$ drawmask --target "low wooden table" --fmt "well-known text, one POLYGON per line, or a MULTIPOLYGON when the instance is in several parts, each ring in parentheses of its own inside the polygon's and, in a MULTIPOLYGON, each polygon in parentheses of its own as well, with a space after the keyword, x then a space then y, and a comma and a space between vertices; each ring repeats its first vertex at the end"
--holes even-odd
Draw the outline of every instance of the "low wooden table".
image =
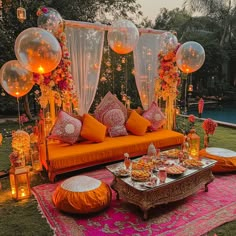
POLYGON ((158 183, 155 187, 151 188, 145 187, 142 182, 133 181, 130 176, 126 177, 120 177, 116 175, 117 170, 123 167, 123 162, 110 165, 106 167, 109 171, 113 173, 114 177, 113 181, 111 185, 112 189, 117 193, 117 199, 123 199, 123 200, 133 204, 139 206, 143 212, 143 217, 145 220, 148 219, 148 210, 162 204, 166 204, 172 202, 185 198, 193 194, 201 188, 204 187, 206 192, 208 191, 208 184, 214 180, 214 177, 212 173, 211 168, 215 165, 216 161, 204 158, 202 161, 204 164, 201 168, 195 169, 187 169, 184 174, 179 176, 167 177, 166 182, 162 184, 158 183))

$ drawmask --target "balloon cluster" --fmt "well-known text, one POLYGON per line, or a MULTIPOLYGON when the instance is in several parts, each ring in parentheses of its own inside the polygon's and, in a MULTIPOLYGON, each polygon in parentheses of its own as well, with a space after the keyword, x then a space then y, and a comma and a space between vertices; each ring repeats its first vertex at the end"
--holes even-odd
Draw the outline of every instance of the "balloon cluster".
POLYGON ((107 40, 108 38, 108 43, 112 50, 119 54, 126 54, 134 50, 134 49, 138 42, 139 36, 139 32, 137 28, 131 21, 127 20, 118 20, 113 23, 111 27, 108 31, 107 40))
POLYGON ((201 68, 205 60, 205 52, 203 47, 198 43, 193 41, 189 41, 181 45, 178 50, 176 54, 176 61, 177 65, 181 71, 187 74, 194 72, 201 68))
POLYGON ((12 96, 16 97, 20 97, 25 95, 26 94, 31 90, 34 83, 33 84, 32 75, 33 77, 32 72, 31 72, 27 70, 16 60, 13 60, 9 61, 3 65, 0 71, 0 78, 1 84, 3 88, 6 92, 12 96))
POLYGON ((63 21, 59 13, 55 9, 49 8, 41 8, 40 12, 45 14, 39 14, 39 10, 37 13, 39 17, 38 20, 38 28, 36 27, 29 28, 21 32, 16 39, 15 44, 15 52, 17 60, 13 60, 6 63, 1 67, 0 74, 0 81, 3 88, 7 93, 17 98, 23 96, 29 92, 32 88, 34 84, 33 77, 33 72, 41 74, 50 72, 56 68, 60 62, 62 56, 62 52, 61 47, 58 41, 52 33, 58 30, 61 25, 63 21))
POLYGON ((178 44, 178 40, 176 36, 170 32, 165 32, 161 34, 160 39, 160 47, 163 54, 167 54, 168 52, 173 51, 177 48, 178 44))
POLYGON ((161 53, 165 55, 177 49, 176 56, 176 63, 179 69, 183 72, 187 74, 192 73, 200 69, 203 64, 205 60, 205 53, 204 49, 199 43, 192 41, 187 42, 185 43, 180 46, 179 45, 177 38, 173 33, 169 32, 165 32, 161 34, 160 39, 160 43, 161 53))
POLYGON ((48 31, 55 35, 58 31, 58 30, 61 26, 63 24, 63 20, 61 16, 55 9, 51 8, 41 7, 37 12, 38 19, 37 20, 37 26, 48 31))

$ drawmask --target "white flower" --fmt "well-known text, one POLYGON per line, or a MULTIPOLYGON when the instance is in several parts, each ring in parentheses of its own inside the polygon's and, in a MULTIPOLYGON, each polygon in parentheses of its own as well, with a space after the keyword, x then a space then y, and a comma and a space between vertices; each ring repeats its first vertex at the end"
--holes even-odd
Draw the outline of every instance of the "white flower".
POLYGON ((129 158, 129 154, 128 153, 124 153, 124 157, 129 158))

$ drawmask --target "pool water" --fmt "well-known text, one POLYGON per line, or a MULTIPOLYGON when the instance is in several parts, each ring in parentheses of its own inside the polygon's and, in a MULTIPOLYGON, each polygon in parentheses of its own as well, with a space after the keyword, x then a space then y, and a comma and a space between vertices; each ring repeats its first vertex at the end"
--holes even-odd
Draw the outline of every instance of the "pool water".
MULTIPOLYGON (((227 103, 219 105, 217 105, 214 107, 209 107, 205 106, 202 114, 202 118, 210 118, 214 120, 231 123, 236 124, 236 102, 231 102, 233 103, 227 103)), ((195 108, 191 108, 188 112, 188 114, 193 114, 198 117, 198 114, 197 107, 193 107, 195 108)))

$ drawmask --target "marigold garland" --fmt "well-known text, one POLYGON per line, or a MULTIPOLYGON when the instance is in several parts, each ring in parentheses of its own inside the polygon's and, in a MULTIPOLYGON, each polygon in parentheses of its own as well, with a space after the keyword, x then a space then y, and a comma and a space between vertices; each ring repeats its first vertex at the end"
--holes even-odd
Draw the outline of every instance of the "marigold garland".
POLYGON ((169 51, 166 55, 162 51, 158 54, 158 58, 160 63, 158 70, 159 78, 159 80, 157 80, 156 93, 156 97, 159 98, 163 98, 163 100, 166 100, 170 95, 174 99, 176 99, 178 92, 177 87, 180 85, 181 81, 179 70, 176 63, 176 53, 179 46, 173 51, 169 51))
MULTIPOLYGON (((70 68, 71 64, 70 57, 68 49, 66 45, 66 35, 64 31, 64 25, 61 25, 58 30, 54 35, 58 40, 62 49, 62 57, 60 62, 56 69, 51 72, 46 74, 42 74, 42 75, 34 73, 34 82, 40 86, 41 94, 39 94, 37 90, 36 97, 38 94, 38 101, 41 107, 42 108, 46 108, 49 103, 49 99, 52 95, 54 98, 55 104, 61 108, 62 102, 69 106, 72 104, 77 108, 77 97, 74 89, 74 85, 72 76, 70 72, 70 68)), ((37 15, 45 14, 48 12, 47 8, 43 7, 37 11, 37 15)))
POLYGON ((155 93, 156 99, 157 100, 162 98, 166 103, 165 106, 165 113, 167 118, 166 127, 168 129, 173 129, 175 125, 175 110, 176 98, 178 94, 178 92, 177 88, 180 84, 181 80, 179 70, 176 63, 176 54, 178 47, 174 50, 169 51, 165 55, 162 51, 158 54, 158 58, 160 63, 158 70, 158 73, 159 77, 156 81, 155 93))

